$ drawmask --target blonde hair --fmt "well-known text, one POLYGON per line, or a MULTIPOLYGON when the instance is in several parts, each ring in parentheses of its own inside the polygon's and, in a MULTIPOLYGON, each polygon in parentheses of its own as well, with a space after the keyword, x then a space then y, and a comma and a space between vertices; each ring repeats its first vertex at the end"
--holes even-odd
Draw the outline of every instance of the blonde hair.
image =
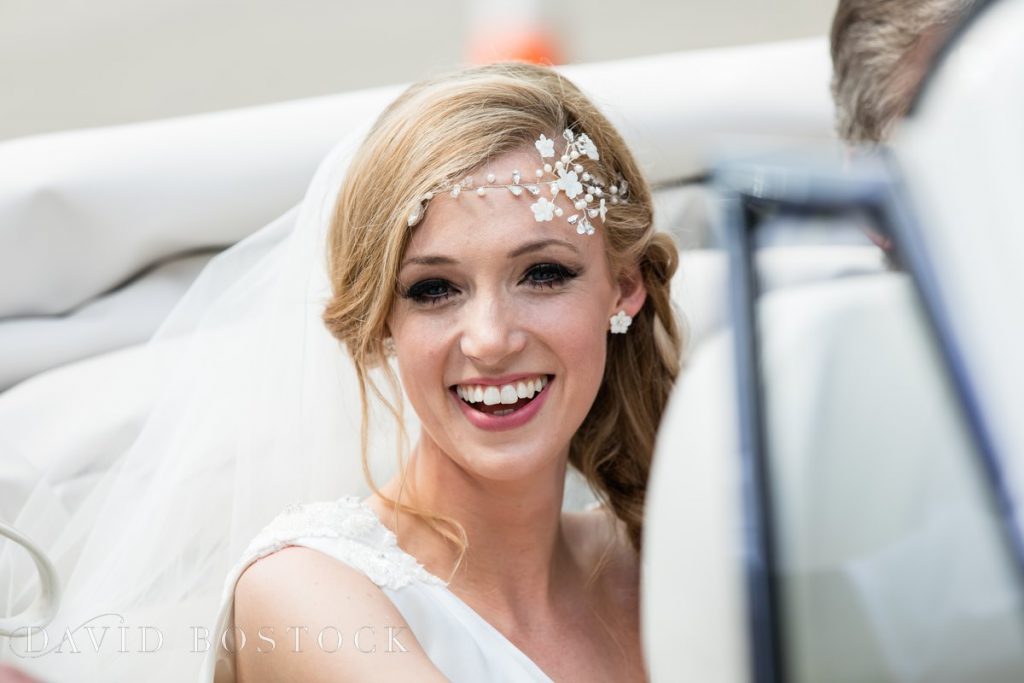
POLYGON ((369 486, 396 508, 409 511, 460 549, 453 577, 468 547, 465 531, 456 520, 414 508, 383 496, 374 483, 367 461, 368 392, 379 398, 400 424, 399 465, 402 476, 399 499, 405 484, 405 436, 399 383, 385 355, 386 320, 397 295, 397 274, 410 234, 406 220, 423 194, 447 181, 458 181, 489 159, 531 146, 541 133, 558 140, 566 127, 588 135, 600 151, 600 161, 587 163, 592 173, 611 179, 620 175, 628 182, 630 202, 616 206, 596 228, 603 233, 613 274, 628 264, 638 264, 647 290, 647 300, 626 335, 610 335, 603 381, 590 412, 571 441, 569 460, 627 529, 634 551, 640 552, 646 486, 657 429, 673 382, 679 370, 683 339, 670 298, 669 284, 677 265, 677 247, 668 235, 654 231, 651 192, 635 160, 611 124, 576 86, 552 69, 517 63, 507 63, 467 69, 412 85, 382 113, 354 157, 337 203, 328 238, 328 268, 333 294, 322 317, 329 331, 345 345, 355 364, 362 404, 362 464, 369 486), (373 368, 382 371, 391 397, 370 376, 373 368))

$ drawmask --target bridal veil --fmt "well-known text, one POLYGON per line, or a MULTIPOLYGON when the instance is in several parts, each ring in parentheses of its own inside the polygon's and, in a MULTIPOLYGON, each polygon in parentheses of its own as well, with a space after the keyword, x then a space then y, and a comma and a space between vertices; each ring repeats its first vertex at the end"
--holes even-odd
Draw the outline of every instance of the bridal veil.
MULTIPOLYGON (((155 403, 130 448, 119 456, 72 516, 62 521, 48 514, 42 497, 30 497, 19 518, 32 528, 19 529, 40 543, 59 573, 64 593, 55 619, 43 629, 25 630, 5 644, 3 658, 44 680, 195 680, 207 649, 217 646, 213 626, 225 576, 250 539, 288 503, 329 499, 368 492, 359 451, 360 407, 353 370, 341 345, 328 332, 319 318, 329 294, 324 248, 326 230, 349 158, 365 134, 368 125, 341 142, 323 160, 300 205, 213 259, 155 334, 145 350, 144 363, 164 378, 155 403)), ((393 426, 384 414, 371 418, 370 466, 376 482, 382 483, 397 464, 393 426)), ((39 591, 34 569, 27 564, 0 568, 24 577, 10 603, 16 612, 39 591)))

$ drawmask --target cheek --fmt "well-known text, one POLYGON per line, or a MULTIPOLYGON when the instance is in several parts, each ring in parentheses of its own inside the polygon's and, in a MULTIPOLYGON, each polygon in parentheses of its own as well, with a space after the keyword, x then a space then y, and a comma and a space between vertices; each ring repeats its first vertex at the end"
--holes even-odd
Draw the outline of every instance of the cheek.
POLYGON ((535 333, 556 356, 563 373, 567 388, 582 401, 592 401, 602 381, 607 349, 607 324, 603 302, 589 298, 575 297, 566 297, 564 301, 535 311, 531 326, 535 333))
POLYGON ((399 374, 404 390, 413 406, 418 409, 423 400, 422 395, 429 390, 436 392, 444 376, 446 358, 450 343, 443 328, 439 328, 430 317, 410 318, 403 324, 396 326, 395 338, 399 353, 397 358, 399 374))

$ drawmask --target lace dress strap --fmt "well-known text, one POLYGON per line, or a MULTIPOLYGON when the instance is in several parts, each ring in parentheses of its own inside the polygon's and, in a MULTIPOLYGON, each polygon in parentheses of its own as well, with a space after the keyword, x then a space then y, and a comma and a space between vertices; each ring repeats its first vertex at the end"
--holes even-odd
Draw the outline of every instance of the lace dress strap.
POLYGON ((393 532, 381 523, 375 512, 357 496, 351 495, 332 502, 316 502, 290 505, 264 528, 253 540, 243 555, 243 562, 248 564, 290 545, 308 545, 331 555, 362 572, 378 586, 397 590, 416 582, 443 586, 447 583, 430 573, 412 556, 401 549, 393 532))

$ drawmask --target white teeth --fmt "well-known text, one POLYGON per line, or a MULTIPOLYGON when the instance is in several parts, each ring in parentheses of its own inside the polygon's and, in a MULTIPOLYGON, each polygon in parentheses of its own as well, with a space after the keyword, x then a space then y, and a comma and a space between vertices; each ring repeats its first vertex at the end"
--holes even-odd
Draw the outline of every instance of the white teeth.
POLYGON ((502 404, 514 404, 518 401, 518 397, 516 389, 513 385, 503 385, 500 390, 500 399, 502 404))
POLYGON ((533 395, 528 396, 526 388, 526 385, 523 381, 517 382, 515 389, 517 397, 520 398, 527 398, 533 395))
POLYGON ((501 403, 501 393, 498 387, 492 385, 487 387, 483 392, 483 401, 485 405, 495 405, 501 403))
POLYGON ((521 399, 531 399, 547 384, 547 376, 538 376, 538 377, 500 386, 492 385, 456 385, 457 395, 463 400, 469 403, 478 403, 482 402, 486 405, 514 404, 521 399))

